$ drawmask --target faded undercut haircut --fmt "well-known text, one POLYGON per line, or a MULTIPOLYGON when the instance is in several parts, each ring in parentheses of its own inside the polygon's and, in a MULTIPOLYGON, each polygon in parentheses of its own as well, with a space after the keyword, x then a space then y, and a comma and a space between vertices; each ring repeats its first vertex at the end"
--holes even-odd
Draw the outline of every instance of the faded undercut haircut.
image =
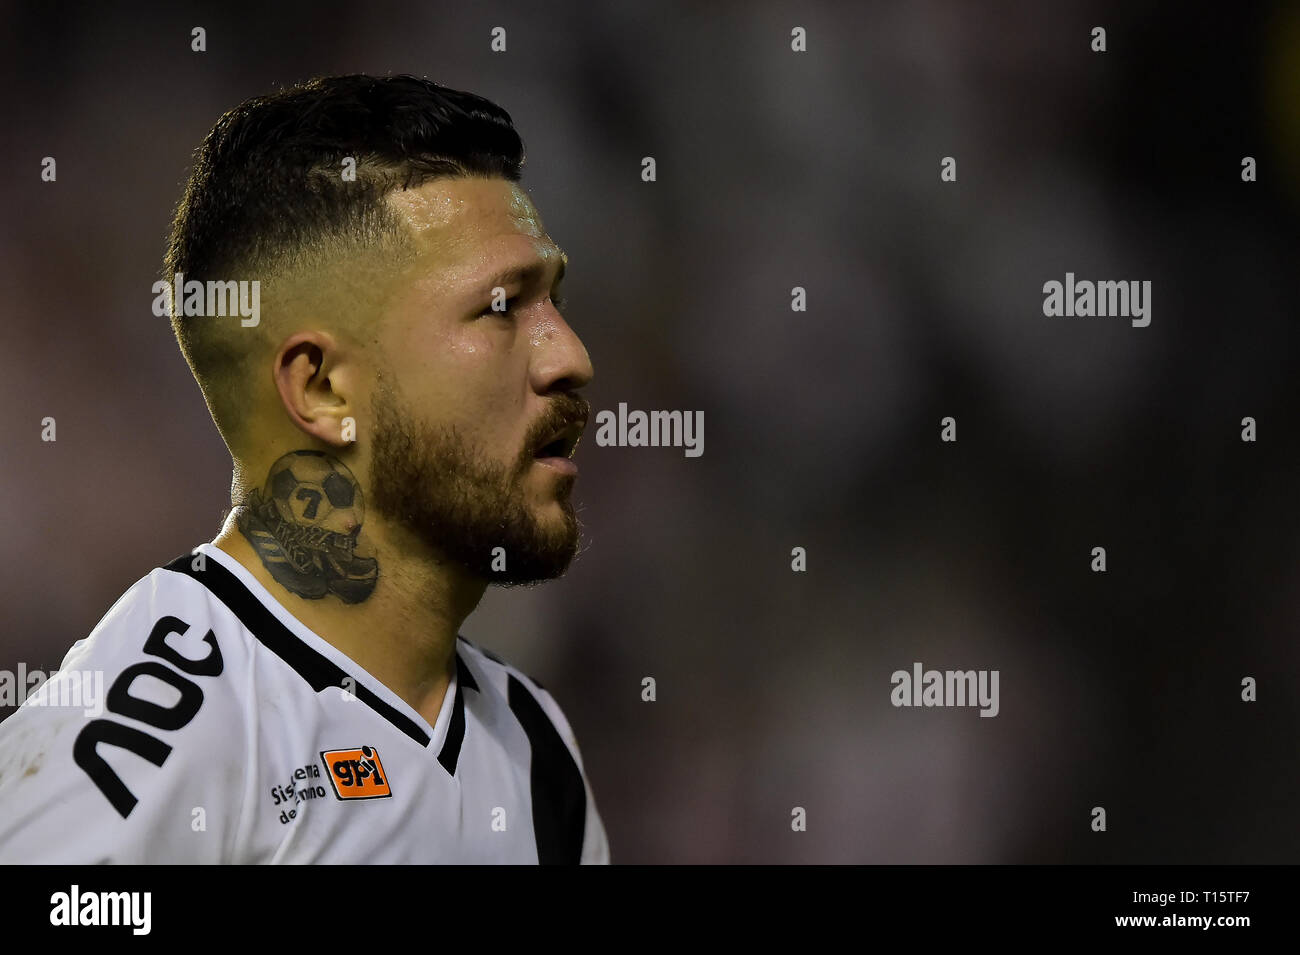
MULTIPOLYGON (((525 149, 508 113, 487 99, 409 75, 386 76, 348 75, 319 78, 275 93, 250 99, 221 116, 196 151, 194 165, 176 210, 164 262, 163 279, 170 284, 177 273, 196 281, 266 280, 333 259, 337 269, 347 256, 403 239, 400 221, 384 199, 391 190, 414 188, 436 178, 478 176, 520 181, 525 149), (355 162, 355 179, 344 177, 346 158, 355 162)), ((219 431, 233 453, 253 369, 248 366, 256 329, 241 328, 239 318, 184 315, 172 309, 171 326, 219 431)))

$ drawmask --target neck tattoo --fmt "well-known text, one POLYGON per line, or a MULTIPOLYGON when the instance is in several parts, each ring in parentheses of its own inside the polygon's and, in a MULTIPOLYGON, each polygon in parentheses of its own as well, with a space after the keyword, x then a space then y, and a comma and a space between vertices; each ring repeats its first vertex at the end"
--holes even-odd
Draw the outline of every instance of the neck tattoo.
POLYGON ((378 560, 354 553, 364 516, 364 497, 358 482, 348 468, 332 456, 318 451, 302 450, 283 455, 271 468, 263 490, 254 490, 245 506, 239 509, 236 525, 258 554, 269 574, 288 591, 310 600, 333 594, 349 605, 365 601, 373 591, 378 575, 378 560))

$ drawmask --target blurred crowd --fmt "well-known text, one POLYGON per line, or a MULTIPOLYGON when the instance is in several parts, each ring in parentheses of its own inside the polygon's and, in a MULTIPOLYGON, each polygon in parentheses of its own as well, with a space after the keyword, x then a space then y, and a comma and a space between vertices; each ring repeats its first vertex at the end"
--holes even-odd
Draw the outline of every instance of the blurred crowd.
POLYGON ((559 699, 576 731, 617 862, 1271 862, 1294 861, 1299 594, 1300 336, 1293 312, 1300 234, 1300 10, 1278 2, 1202 19, 1153 4, 848 4, 588 5, 322 3, 306 15, 242 1, 202 12, 7 7, 0 43, 9 70, 0 245, 4 503, 1 666, 52 669, 135 579, 214 535, 229 498, 229 460, 166 324, 150 312, 169 220, 195 146, 224 109, 278 86, 332 72, 410 72, 490 97, 510 111, 529 149, 524 183, 569 260, 567 309, 595 364, 592 407, 702 410, 707 453, 583 444, 578 454, 584 550, 565 579, 536 589, 491 591, 463 632, 538 678, 559 699), (1044 317, 1042 284, 1065 275, 1153 282, 1152 323, 1044 317), (1000 670, 1001 712, 892 707, 890 673, 924 666, 1000 670), (1259 702, 1240 701, 1242 677, 1258 678, 1259 702), (490 51, 491 27, 506 27, 507 52, 490 51), (1258 159, 1258 182, 1241 181, 1242 157, 1258 159), (1090 830, 1092 807, 1107 808, 1108 832, 1090 830), (40 181, 44 156, 57 158, 57 182, 40 181), (939 441, 944 416, 957 420, 957 442, 939 441), (1258 420, 1258 441, 1240 440, 1244 416, 1258 420), (192 27, 206 28, 206 53, 190 50, 192 27), (793 27, 806 28, 807 53, 790 50, 793 27), (1091 571, 1093 547, 1107 548, 1107 572, 1091 571), (642 157, 656 157, 657 181, 641 181, 642 157), (1094 26, 1107 29, 1107 52, 1090 49, 1094 26), (44 417, 57 421, 57 442, 39 440, 44 417), (807 290, 807 311, 790 310, 793 287, 807 290), (955 159, 957 181, 940 181, 942 158, 955 159), (792 548, 806 548, 807 571, 791 570, 792 548), (791 830, 794 807, 806 809, 807 831, 791 830))

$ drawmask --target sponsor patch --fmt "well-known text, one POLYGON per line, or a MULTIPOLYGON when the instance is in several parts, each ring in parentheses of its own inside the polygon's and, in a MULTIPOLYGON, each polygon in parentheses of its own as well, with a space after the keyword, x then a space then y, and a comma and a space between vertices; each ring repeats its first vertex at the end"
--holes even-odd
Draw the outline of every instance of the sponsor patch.
POLYGON ((392 796, 388 778, 376 747, 362 746, 355 748, 339 749, 321 752, 321 757, 337 798, 341 800, 381 798, 392 796))

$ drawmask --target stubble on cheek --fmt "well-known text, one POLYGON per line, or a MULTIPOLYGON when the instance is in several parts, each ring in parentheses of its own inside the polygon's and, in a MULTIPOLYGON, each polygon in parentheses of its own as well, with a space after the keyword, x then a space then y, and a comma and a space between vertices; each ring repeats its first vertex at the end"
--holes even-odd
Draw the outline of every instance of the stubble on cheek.
POLYGON ((503 584, 531 583, 561 575, 576 552, 580 533, 575 510, 569 499, 574 480, 566 474, 545 482, 549 489, 533 493, 540 486, 533 456, 535 442, 531 433, 513 464, 503 464, 486 457, 457 427, 435 428, 415 422, 401 412, 402 405, 390 389, 376 390, 371 474, 372 498, 376 512, 405 527, 442 554, 492 582, 503 584), (495 566, 500 555, 505 557, 505 569, 495 566), (558 504, 559 516, 547 513, 558 504))

